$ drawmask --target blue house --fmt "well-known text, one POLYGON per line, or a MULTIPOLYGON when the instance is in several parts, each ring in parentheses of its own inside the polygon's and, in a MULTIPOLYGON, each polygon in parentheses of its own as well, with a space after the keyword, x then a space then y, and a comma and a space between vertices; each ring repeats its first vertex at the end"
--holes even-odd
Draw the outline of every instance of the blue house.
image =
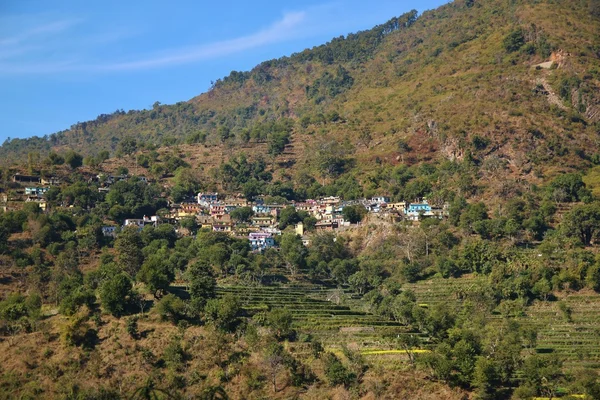
POLYGON ((261 232, 254 232, 250 233, 248 239, 249 239, 252 250, 257 252, 261 252, 267 249, 275 246, 275 241, 271 233, 261 232))
POLYGON ((26 187, 25 190, 25 194, 28 195, 33 195, 40 196, 47 192, 49 188, 33 187, 26 187))
POLYGON ((422 217, 429 217, 433 216, 432 210, 431 206, 427 203, 423 202, 424 203, 410 203, 407 207, 405 211, 405 215, 408 220, 417 221, 422 217))
POLYGON ((268 206, 263 204, 256 204, 258 205, 254 205, 252 208, 255 214, 269 214, 271 211, 271 207, 268 206))
POLYGON ((407 209, 407 214, 410 213, 426 213, 431 212, 432 209, 430 205, 426 203, 410 203, 407 209))

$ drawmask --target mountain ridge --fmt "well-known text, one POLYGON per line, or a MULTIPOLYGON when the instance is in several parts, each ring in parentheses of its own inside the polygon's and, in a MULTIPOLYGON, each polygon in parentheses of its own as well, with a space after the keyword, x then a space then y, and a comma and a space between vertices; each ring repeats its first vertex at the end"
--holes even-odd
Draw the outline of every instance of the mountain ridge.
MULTIPOLYGON (((100 115, 96 120, 75 124, 69 129, 44 138, 16 139, 5 143, 0 149, 2 158, 16 160, 31 152, 47 153, 71 148, 90 156, 104 149, 116 155, 123 141, 136 139, 141 147, 168 146, 185 143, 227 147, 236 155, 241 147, 266 142, 280 148, 291 142, 321 142, 331 139, 348 144, 367 171, 376 158, 394 164, 401 160, 445 159, 460 160, 472 158, 480 165, 491 159, 505 163, 516 177, 551 174, 557 164, 574 170, 590 164, 600 121, 600 60, 598 4, 597 0, 577 1, 490 1, 458 0, 419 15, 412 11, 369 30, 334 39, 326 44, 278 59, 264 62, 247 72, 234 72, 215 83, 209 91, 187 101, 169 105, 154 104, 153 109, 100 115), (550 69, 535 66, 551 60, 550 69)), ((313 152, 305 146, 293 154, 297 163, 307 162, 313 152)))

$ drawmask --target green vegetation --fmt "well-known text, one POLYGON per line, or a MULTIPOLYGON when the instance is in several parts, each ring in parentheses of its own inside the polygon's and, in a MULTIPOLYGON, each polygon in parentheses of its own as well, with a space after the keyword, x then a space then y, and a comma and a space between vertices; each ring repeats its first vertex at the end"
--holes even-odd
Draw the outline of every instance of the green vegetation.
MULTIPOLYGON (((0 214, 0 397, 39 398, 420 398, 429 397, 489 399, 580 396, 599 397, 600 215, 596 144, 598 129, 598 8, 593 1, 541 0, 489 1, 459 0, 419 16, 413 11, 370 30, 334 39, 325 45, 261 64, 249 72, 233 72, 195 100, 169 105, 154 104, 151 110, 115 112, 44 138, 8 140, 1 149, 0 187, 8 210, 0 214), (198 191, 213 191, 279 205, 277 248, 252 253, 248 239, 200 228, 204 215, 174 222, 173 202, 185 206, 198 191), (385 194, 392 202, 428 200, 430 205, 448 208, 448 218, 402 221, 393 213, 370 213, 361 205, 344 206, 343 217, 353 224, 336 233, 316 231, 317 219, 291 204, 330 195, 350 200, 385 194), (10 181, 15 173, 61 178, 44 195, 45 202, 13 202, 30 184, 10 181), (124 220, 160 214, 162 223, 123 227, 124 220), (308 234, 303 239, 293 229, 300 221, 308 234), (117 226, 114 237, 102 233, 105 226, 117 226), (551 55, 554 68, 542 67, 551 55)), ((250 231, 255 212, 247 205, 229 213, 234 222, 250 231)))

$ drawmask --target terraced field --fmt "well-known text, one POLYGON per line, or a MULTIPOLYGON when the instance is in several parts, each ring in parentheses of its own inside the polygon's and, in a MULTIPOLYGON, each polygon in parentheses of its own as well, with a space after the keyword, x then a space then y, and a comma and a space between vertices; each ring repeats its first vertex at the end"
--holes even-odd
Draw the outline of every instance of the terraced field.
MULTIPOLYGON (((522 325, 534 326, 538 330, 537 351, 541 353, 555 353, 564 358, 566 366, 585 366, 600 368, 600 295, 590 291, 583 291, 574 293, 562 293, 558 296, 561 301, 567 304, 571 312, 570 320, 560 309, 558 301, 536 301, 525 310, 525 316, 517 318, 522 325)), ((415 292, 418 302, 430 305, 441 302, 459 302, 460 293, 468 292, 483 277, 469 276, 455 279, 445 279, 437 278, 404 286, 415 292)))
MULTIPOLYGON (((235 294, 241 301, 245 310, 251 313, 274 308, 288 308, 294 317, 294 325, 298 332, 312 335, 320 340, 328 350, 335 351, 340 349, 343 344, 372 356, 382 357, 382 355, 368 352, 399 349, 397 342, 398 336, 408 334, 424 336, 414 332, 410 332, 409 328, 397 322, 387 320, 378 316, 360 311, 346 305, 340 305, 326 299, 336 298, 339 294, 336 290, 324 289, 316 287, 251 287, 230 286, 218 288, 218 294, 223 295, 227 293, 235 294)), ((404 358, 404 354, 390 352, 388 357, 396 359, 404 358)), ((350 293, 344 293, 349 297, 350 293)))

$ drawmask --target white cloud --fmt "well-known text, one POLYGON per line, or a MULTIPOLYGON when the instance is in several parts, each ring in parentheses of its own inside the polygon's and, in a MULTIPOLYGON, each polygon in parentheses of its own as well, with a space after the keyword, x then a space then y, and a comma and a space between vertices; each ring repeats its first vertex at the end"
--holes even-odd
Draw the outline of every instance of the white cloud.
POLYGON ((265 29, 253 34, 229 40, 221 41, 189 48, 179 49, 161 54, 126 62, 120 62, 103 65, 96 65, 90 68, 105 71, 114 71, 146 69, 190 63, 202 60, 216 58, 283 41, 294 38, 298 33, 297 29, 306 18, 306 12, 292 12, 284 15, 282 19, 265 29))
MULTIPOLYGON (((103 26, 94 30, 90 21, 86 21, 85 30, 74 27, 84 21, 77 19, 66 19, 51 21, 40 22, 40 18, 34 18, 38 23, 20 24, 18 20, 11 22, 11 27, 18 32, 19 26, 26 26, 21 32, 8 37, 2 37, 0 29, 0 75, 42 75, 66 73, 99 74, 158 69, 194 63, 199 61, 224 57, 250 50, 296 39, 328 34, 337 35, 347 29, 356 31, 357 19, 367 26, 370 22, 364 21, 377 18, 370 13, 366 14, 364 3, 357 9, 355 4, 351 7, 339 0, 335 0, 303 10, 284 13, 282 17, 268 26, 253 33, 231 39, 182 47, 173 47, 149 53, 135 53, 134 47, 128 56, 122 54, 126 47, 129 51, 129 46, 120 45, 112 49, 111 45, 141 32, 130 26, 107 29, 103 26)), ((0 27, 3 21, 0 17, 0 27)))
POLYGON ((91 56, 85 57, 77 49, 86 49, 89 54, 90 47, 114 41, 120 35, 115 32, 108 32, 98 35, 68 37, 69 31, 78 21, 74 20, 57 21, 37 26, 10 37, 0 39, 0 74, 20 75, 64 73, 69 72, 107 72, 130 71, 152 69, 192 63, 203 60, 217 58, 292 39, 303 34, 302 25, 308 15, 305 11, 285 13, 282 18, 263 30, 238 38, 182 48, 168 49, 158 53, 137 56, 127 60, 108 61, 104 60, 92 61, 91 56), (47 44, 52 43, 60 48, 53 49, 47 44), (64 58, 56 59, 57 54, 64 58), (72 46, 65 46, 68 41, 72 46))
POLYGON ((32 27, 20 33, 10 37, 0 38, 0 48, 16 46, 40 36, 56 34, 67 30, 81 21, 76 19, 71 19, 67 20, 63 20, 47 23, 32 27))

